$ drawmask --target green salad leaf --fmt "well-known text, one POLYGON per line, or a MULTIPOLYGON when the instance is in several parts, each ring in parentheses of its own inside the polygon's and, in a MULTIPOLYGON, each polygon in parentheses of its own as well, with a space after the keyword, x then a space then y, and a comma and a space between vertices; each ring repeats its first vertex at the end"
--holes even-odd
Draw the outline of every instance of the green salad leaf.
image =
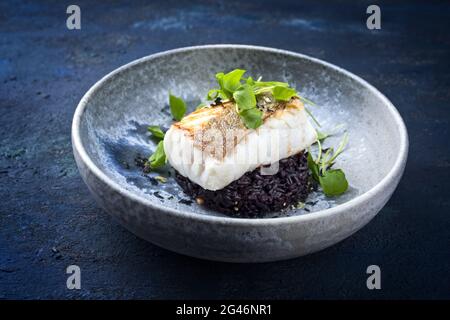
MULTIPOLYGON (((262 125, 263 112, 257 107, 257 98, 259 94, 271 93, 275 100, 285 102, 296 96, 300 97, 295 89, 290 87, 288 83, 276 81, 261 81, 261 78, 254 80, 251 76, 243 77, 247 70, 239 69, 235 69, 228 73, 219 72, 215 75, 219 88, 214 88, 208 91, 206 99, 213 102, 217 99, 235 101, 237 111, 246 127, 255 129, 262 125)), ((302 100, 312 104, 309 100, 306 99, 302 100)), ((312 116, 310 112, 306 111, 312 116)))
POLYGON ((326 170, 323 175, 319 177, 319 182, 324 192, 328 196, 336 196, 341 194, 345 192, 348 188, 348 183, 345 176, 344 172, 340 169, 333 169, 331 170, 326 170))
POLYGON ((345 192, 348 188, 348 182, 343 171, 340 169, 332 169, 332 167, 335 163, 336 158, 342 153, 348 141, 348 136, 346 132, 343 139, 335 152, 333 147, 326 150, 322 150, 322 145, 320 140, 317 141, 318 147, 318 154, 316 159, 313 159, 310 149, 308 152, 307 163, 312 175, 313 179, 318 182, 327 196, 336 196, 345 192))
POLYGON ((233 98, 237 105, 239 111, 243 112, 242 111, 251 109, 256 108, 256 98, 254 93, 250 85, 246 84, 245 84, 233 93, 233 98))
POLYGON ((171 113, 174 119, 178 121, 180 121, 186 113, 187 107, 184 101, 179 97, 172 95, 169 91, 169 102, 171 113))
POLYGON ((317 135, 317 139, 321 142, 322 142, 331 135, 331 134, 317 130, 316 131, 317 135))
POLYGON ((155 137, 159 139, 164 139, 164 133, 159 126, 152 125, 154 126, 148 126, 148 131, 155 137))
POLYGON ((272 93, 274 98, 279 101, 288 101, 293 97, 297 95, 297 93, 295 89, 283 86, 275 86, 272 93))
POLYGON ((319 182, 319 167, 313 158, 311 153, 309 150, 307 158, 307 163, 310 170, 313 178, 315 181, 319 182))
POLYGON ((262 115, 263 115, 262 111, 257 108, 252 108, 250 109, 244 110, 239 112, 239 114, 243 120, 246 127, 248 128, 255 129, 262 125, 262 115))
POLYGON ((161 167, 165 165, 166 161, 166 157, 164 149, 163 140, 158 143, 154 153, 150 156, 146 164, 150 169, 153 169, 161 167))
POLYGON ((326 132, 320 131, 316 129, 317 135, 317 139, 321 142, 322 142, 327 138, 334 135, 341 129, 346 126, 343 124, 341 124, 337 126, 329 132, 326 132))
POLYGON ((236 69, 222 76, 221 88, 227 92, 232 93, 236 91, 241 85, 241 79, 244 74, 247 71, 245 70, 240 69, 236 69))
POLYGON ((208 91, 206 98, 206 100, 214 100, 221 94, 221 90, 217 89, 212 89, 208 91))

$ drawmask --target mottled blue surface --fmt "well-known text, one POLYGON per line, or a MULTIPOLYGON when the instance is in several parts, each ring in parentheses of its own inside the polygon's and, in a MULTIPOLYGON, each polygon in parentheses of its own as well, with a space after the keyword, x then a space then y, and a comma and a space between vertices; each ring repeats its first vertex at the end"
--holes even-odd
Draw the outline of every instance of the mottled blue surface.
POLYGON ((112 4, 108 2, 76 1, 82 9, 82 31, 70 31, 65 28, 67 3, 59 1, 1 1, 0 9, 0 298, 337 298, 450 298, 450 149, 449 138, 450 100, 450 5, 443 2, 423 1, 417 4, 411 1, 379 2, 382 12, 382 30, 368 31, 365 26, 367 2, 351 5, 348 1, 279 1, 225 1, 214 3, 207 1, 155 1, 112 4), (342 66, 372 83, 390 98, 400 111, 409 130, 410 154, 404 177, 390 202, 370 224, 350 238, 337 245, 316 254, 284 262, 249 265, 228 264, 197 260, 166 251, 137 238, 121 227, 96 205, 78 174, 72 155, 70 129, 73 112, 80 98, 95 81, 118 66, 145 55, 172 48, 206 43, 236 43, 262 45, 291 50, 311 55, 342 66), (66 289, 65 267, 71 264, 80 265, 82 272, 82 289, 76 292, 66 289), (382 272, 382 291, 367 291, 365 269, 372 264, 380 265, 382 272))

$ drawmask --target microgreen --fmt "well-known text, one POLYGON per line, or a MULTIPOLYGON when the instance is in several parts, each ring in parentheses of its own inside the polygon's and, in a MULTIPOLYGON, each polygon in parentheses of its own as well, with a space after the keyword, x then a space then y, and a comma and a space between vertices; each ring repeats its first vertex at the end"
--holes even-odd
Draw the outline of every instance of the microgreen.
POLYGON ((148 126, 148 131, 155 137, 159 139, 164 139, 164 133, 159 126, 152 125, 154 126, 148 126))
POLYGON ((179 97, 172 95, 169 91, 169 102, 171 113, 174 119, 178 121, 182 119, 186 112, 187 108, 185 102, 179 97))
POLYGON ((240 112, 251 109, 256 108, 256 98, 251 86, 247 84, 245 84, 233 93, 233 98, 237 105, 238 109, 240 112))
POLYGON ((334 148, 329 148, 325 150, 323 148, 320 140, 317 141, 318 147, 318 154, 316 159, 314 160, 310 150, 308 150, 308 155, 307 160, 308 166, 311 171, 313 179, 318 182, 327 196, 335 196, 344 193, 348 188, 348 182, 343 171, 340 169, 332 169, 332 167, 335 163, 336 158, 342 153, 348 141, 348 134, 346 133, 343 138, 336 151, 334 151, 334 148))
POLYGON ((166 162, 166 157, 164 149, 163 141, 160 141, 157 146, 154 153, 150 156, 146 164, 146 166, 152 169, 158 168, 164 166, 166 162))
POLYGON ((320 140, 318 141, 322 142, 327 138, 336 134, 339 130, 345 126, 344 124, 341 124, 337 126, 329 132, 325 132, 317 130, 316 129, 317 135, 317 140, 320 140))
MULTIPOLYGON (((260 76, 256 81, 251 77, 244 77, 246 70, 240 69, 236 69, 228 73, 221 72, 216 74, 216 78, 219 88, 214 88, 208 91, 206 99, 212 101, 217 99, 234 101, 236 104, 236 110, 246 127, 254 129, 258 128, 262 123, 263 112, 257 106, 257 96, 261 94, 268 93, 272 94, 275 100, 285 102, 298 95, 297 91, 293 88, 289 87, 288 83, 275 81, 262 81, 260 76)), ((309 111, 308 112, 316 123, 318 123, 312 116, 309 111)), ((303 100, 310 102, 306 99, 303 100)))
POLYGON ((348 183, 345 176, 344 172, 340 169, 332 169, 324 172, 320 179, 320 183, 324 192, 328 196, 336 196, 341 194, 345 192, 348 188, 348 183))
POLYGON ((311 118, 315 124, 319 127, 321 127, 320 123, 318 121, 313 115, 307 107, 305 106, 304 108, 306 112, 311 118))
POLYGON ((248 128, 255 129, 262 125, 262 111, 257 108, 251 108, 253 109, 244 110, 239 112, 239 114, 243 120, 246 127, 248 128))
POLYGON ((331 135, 328 133, 323 132, 318 130, 316 130, 317 136, 317 140, 321 142, 322 142, 331 135))
POLYGON ((297 95, 297 94, 296 90, 288 87, 280 86, 275 86, 272 93, 274 98, 279 101, 289 101, 293 96, 297 95))
POLYGON ((300 96, 299 95, 299 99, 306 104, 312 105, 313 106, 317 106, 314 102, 304 97, 300 96))
POLYGON ((238 89, 241 85, 241 79, 246 70, 238 69, 236 69, 222 76, 222 86, 221 84, 222 89, 228 92, 232 93, 238 89))
POLYGON ((306 104, 313 106, 317 106, 314 102, 304 97, 300 96, 299 95, 299 99, 305 104, 305 110, 307 113, 315 123, 318 127, 321 127, 320 123, 318 121, 313 115, 310 110, 306 107, 306 104))

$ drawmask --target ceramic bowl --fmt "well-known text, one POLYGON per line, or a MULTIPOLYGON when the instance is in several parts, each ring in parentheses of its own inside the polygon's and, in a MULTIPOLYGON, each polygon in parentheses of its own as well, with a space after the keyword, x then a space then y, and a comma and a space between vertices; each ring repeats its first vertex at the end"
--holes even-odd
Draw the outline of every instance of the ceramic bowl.
MULTIPOLYGON (((301 54, 270 48, 240 45, 208 45, 173 50, 144 57, 117 69, 98 81, 83 97, 75 112, 72 128, 73 151, 81 176, 99 204, 125 227, 137 235, 159 246, 180 253, 200 258, 233 262, 262 262, 293 258, 323 249, 345 239, 368 223, 388 201, 401 179, 408 153, 408 140, 406 128, 399 113, 388 99, 370 84, 351 73, 329 63, 301 54), (206 209, 189 199, 171 177, 171 168, 165 168, 146 177, 135 161, 138 156, 147 157, 154 149, 157 142, 150 137, 147 131, 147 125, 158 125, 167 129, 172 121, 168 106, 168 91, 183 97, 192 111, 204 97, 207 91, 214 86, 214 74, 221 71, 229 71, 235 68, 248 69, 248 74, 268 80, 286 81, 319 106, 309 107, 326 132, 342 124, 349 133, 349 145, 336 164, 346 172, 350 187, 344 195, 328 199, 319 192, 311 194, 304 208, 277 212, 260 219, 234 218, 206 209), (166 183, 157 182, 155 175, 169 177, 166 183)), ((343 135, 339 132, 326 142, 330 145, 337 144, 343 135)))

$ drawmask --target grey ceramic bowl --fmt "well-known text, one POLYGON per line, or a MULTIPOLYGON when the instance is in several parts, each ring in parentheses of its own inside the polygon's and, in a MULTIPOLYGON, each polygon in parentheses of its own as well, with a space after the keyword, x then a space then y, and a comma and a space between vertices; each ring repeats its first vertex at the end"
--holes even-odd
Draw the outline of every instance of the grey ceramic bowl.
MULTIPOLYGON (((200 258, 234 262, 258 262, 288 259, 317 251, 337 243, 360 229, 372 219, 388 201, 402 176, 408 152, 408 140, 406 128, 398 112, 388 99, 364 80, 334 65, 297 53, 261 47, 237 45, 209 45, 173 50, 148 56, 130 63, 110 73, 94 85, 81 100, 74 115, 72 133, 74 155, 82 177, 100 205, 130 231, 155 244, 176 252, 200 258), (206 209, 191 201, 171 178, 164 184, 143 175, 134 162, 137 155, 148 156, 157 145, 148 135, 146 127, 152 124, 168 128, 171 122, 167 104, 169 90, 185 99, 192 110, 214 84, 214 73, 242 67, 255 77, 261 76, 265 79, 286 81, 297 88, 300 93, 316 102, 320 107, 311 108, 325 131, 343 122, 348 129, 350 141, 347 149, 336 164, 346 172, 350 185, 349 191, 340 197, 326 198, 318 193, 311 194, 305 208, 275 213, 264 219, 232 218, 206 209)), ((170 168, 151 175, 170 175, 170 168)), ((338 142, 338 136, 327 142, 332 145, 338 142)))

